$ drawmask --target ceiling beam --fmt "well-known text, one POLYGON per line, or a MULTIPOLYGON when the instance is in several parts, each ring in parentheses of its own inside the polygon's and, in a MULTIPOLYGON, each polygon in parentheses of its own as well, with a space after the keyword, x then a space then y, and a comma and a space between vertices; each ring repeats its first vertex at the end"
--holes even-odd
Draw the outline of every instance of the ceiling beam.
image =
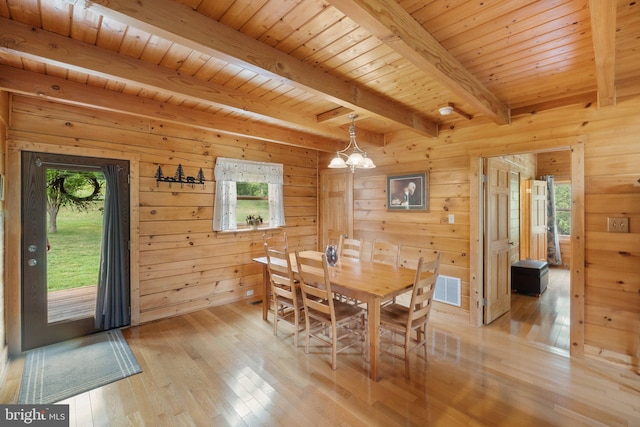
POLYGON ((207 17, 180 3, 172 0, 152 0, 132 2, 128 0, 65 0, 73 4, 80 3, 89 10, 99 15, 105 16, 195 50, 224 60, 278 80, 282 80, 286 83, 348 108, 363 111, 367 114, 398 123, 426 136, 437 137, 437 124, 424 116, 411 111, 399 104, 395 104, 365 88, 352 85, 317 68, 311 66, 287 54, 207 17))
POLYGON ((601 107, 615 105, 616 101, 615 73, 616 27, 617 1, 590 0, 589 4, 591 20, 592 37, 595 57, 597 89, 598 97, 598 106, 601 107))
POLYGON ((132 115, 149 119, 173 123, 227 134, 321 151, 334 152, 343 148, 346 142, 302 133, 273 126, 226 117, 215 116, 205 111, 200 111, 95 87, 4 65, 0 65, 0 90, 47 99, 53 101, 107 111, 132 115))
POLYGON ((395 0, 329 0, 327 1, 406 59, 421 69, 431 77, 499 125, 510 124, 510 109, 487 89, 465 68, 395 0))
MULTIPOLYGON (((196 102, 240 113, 244 116, 260 119, 268 119, 285 127, 294 127, 301 131, 321 135, 327 138, 347 140, 346 130, 318 123, 315 116, 311 117, 302 116, 289 109, 282 109, 247 94, 189 76, 185 76, 176 71, 148 63, 144 61, 101 48, 0 17, 0 50, 5 52, 67 69, 95 75, 140 87, 152 91, 158 91, 196 102)), ((363 130, 364 137, 373 145, 384 146, 384 135, 363 130)))

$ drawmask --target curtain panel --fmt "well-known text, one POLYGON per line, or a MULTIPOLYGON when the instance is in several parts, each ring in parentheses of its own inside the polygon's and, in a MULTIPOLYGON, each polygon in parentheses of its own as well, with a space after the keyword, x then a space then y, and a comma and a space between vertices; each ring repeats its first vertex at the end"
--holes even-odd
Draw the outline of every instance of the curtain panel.
POLYGON ((554 176, 545 176, 541 179, 546 180, 547 186, 547 260, 550 265, 562 265, 561 255, 558 232, 557 232, 555 190, 554 176))
POLYGON ((103 231, 95 316, 95 328, 106 330, 124 326, 129 324, 129 296, 124 267, 125 263, 124 258, 125 254, 128 250, 123 239, 122 217, 120 207, 120 197, 118 189, 119 169, 117 165, 109 165, 102 168, 105 177, 106 185, 103 219, 103 231))
POLYGON ((237 229, 236 210, 237 193, 236 188, 236 182, 256 182, 268 184, 269 220, 269 227, 285 226, 283 195, 283 165, 279 164, 232 159, 217 157, 214 172, 216 183, 216 190, 214 204, 213 229, 217 231, 237 229))

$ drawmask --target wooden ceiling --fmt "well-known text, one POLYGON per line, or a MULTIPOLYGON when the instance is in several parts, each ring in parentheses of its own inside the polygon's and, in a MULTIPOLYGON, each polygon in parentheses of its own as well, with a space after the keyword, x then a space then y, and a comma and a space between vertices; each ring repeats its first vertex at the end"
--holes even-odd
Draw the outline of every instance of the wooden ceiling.
POLYGON ((381 145, 399 132, 409 131, 432 138, 443 124, 492 121, 497 126, 510 124, 511 117, 572 104, 597 102, 601 108, 615 105, 617 98, 640 93, 640 4, 630 0, 497 0, 485 1, 433 0, 0 0, 0 89, 49 99, 198 126, 222 132, 330 151, 344 147, 350 114, 357 114, 358 142, 381 145), (450 103, 456 108, 450 116, 440 116, 437 109, 450 103))

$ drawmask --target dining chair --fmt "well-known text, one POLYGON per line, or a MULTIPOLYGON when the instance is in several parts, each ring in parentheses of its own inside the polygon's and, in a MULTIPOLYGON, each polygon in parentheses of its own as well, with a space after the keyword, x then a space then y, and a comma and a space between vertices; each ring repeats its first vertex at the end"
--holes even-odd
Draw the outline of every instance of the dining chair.
POLYGON ((393 266, 398 267, 399 265, 401 243, 395 244, 380 240, 375 239, 372 244, 371 257, 371 261, 374 262, 393 266))
POLYGON ((410 302, 408 307, 395 302, 381 307, 380 318, 381 343, 390 344, 391 351, 381 350, 395 357, 401 358, 394 351, 396 346, 404 347, 405 375, 406 379, 410 379, 410 364, 409 353, 420 347, 424 347, 426 360, 428 360, 427 351, 427 325, 432 305, 433 296, 438 275, 441 258, 441 252, 439 252, 435 260, 427 262, 420 258, 416 271, 410 302), (395 333, 403 335, 402 343, 395 340, 395 333), (391 339, 382 339, 383 333, 391 332, 391 339), (414 330, 416 337, 411 337, 414 330))
POLYGON ((296 250, 296 258, 305 311, 306 344, 305 353, 309 353, 310 338, 313 337, 331 346, 332 352, 332 369, 337 369, 337 353, 353 346, 359 342, 363 344, 362 351, 364 355, 367 347, 366 332, 365 309, 333 299, 327 263, 325 255, 321 254, 320 258, 313 255, 304 255, 296 250))
POLYGON ((341 235, 339 239, 338 248, 338 254, 339 258, 345 257, 347 258, 360 259, 362 251, 363 243, 362 239, 358 239, 348 238, 343 235, 341 235))
POLYGON ((275 232, 269 235, 266 233, 263 234, 263 241, 264 245, 268 245, 270 248, 274 248, 279 250, 284 251, 288 250, 288 243, 287 234, 284 230, 281 234, 275 232))
POLYGON ((273 332, 277 337, 279 321, 284 321, 291 324, 294 328, 294 346, 297 347, 300 328, 300 321, 304 308, 301 292, 298 288, 294 275, 288 250, 281 251, 277 249, 268 247, 265 243, 265 250, 271 290, 271 299, 274 313, 273 332))

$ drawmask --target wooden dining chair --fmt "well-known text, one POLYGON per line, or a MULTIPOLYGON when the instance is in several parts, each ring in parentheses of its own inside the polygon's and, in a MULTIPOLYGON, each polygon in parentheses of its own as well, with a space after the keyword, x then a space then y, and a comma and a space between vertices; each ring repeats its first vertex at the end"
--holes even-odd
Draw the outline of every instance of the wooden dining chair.
POLYGON ((391 345, 391 350, 384 352, 400 358, 394 351, 396 345, 404 347, 405 375, 406 379, 410 379, 410 364, 409 353, 420 347, 424 347, 426 360, 427 358, 427 340, 426 331, 433 300, 433 296, 438 275, 441 257, 440 251, 435 260, 426 263, 423 258, 419 260, 415 276, 409 307, 396 303, 392 303, 381 307, 380 318, 381 343, 391 345), (389 331, 392 338, 382 340, 382 335, 389 331), (402 343, 396 341, 395 334, 401 334, 403 338, 402 343), (415 339, 411 334, 415 330, 415 339))
POLYGON ((358 343, 362 343, 364 355, 367 345, 366 338, 365 309, 333 299, 328 270, 328 265, 324 253, 319 257, 312 255, 308 256, 296 251, 296 258, 305 311, 306 344, 305 351, 308 355, 311 336, 331 346, 332 352, 332 369, 337 369, 337 353, 353 346, 358 343))
POLYGON ((284 321, 291 324, 294 328, 294 346, 298 347, 298 340, 300 328, 300 320, 303 314, 304 307, 301 293, 295 281, 288 250, 281 251, 277 249, 268 247, 265 243, 265 250, 271 290, 271 299, 274 313, 273 332, 277 337, 279 321, 284 321))
POLYGON ((288 250, 288 243, 287 234, 284 230, 281 234, 276 232, 268 234, 266 233, 263 234, 263 243, 269 247, 277 249, 281 251, 285 251, 288 250))
POLYGON ((397 267, 399 266, 401 243, 395 244, 380 240, 375 239, 372 244, 371 257, 371 261, 374 262, 393 266, 397 267))
POLYGON ((360 259, 362 251, 363 245, 362 239, 358 239, 348 238, 343 235, 341 235, 339 239, 338 248, 338 254, 339 258, 345 257, 346 258, 360 259))

